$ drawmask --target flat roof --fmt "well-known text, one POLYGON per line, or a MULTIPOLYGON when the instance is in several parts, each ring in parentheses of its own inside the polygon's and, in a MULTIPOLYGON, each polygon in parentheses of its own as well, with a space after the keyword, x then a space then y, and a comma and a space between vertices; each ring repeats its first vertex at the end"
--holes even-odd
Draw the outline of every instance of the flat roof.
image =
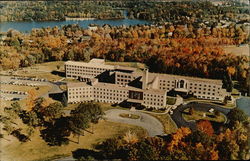
POLYGON ((64 63, 66 64, 64 65, 71 65, 80 66, 89 67, 98 68, 102 68, 107 69, 114 70, 114 66, 110 65, 106 65, 101 63, 96 63, 99 61, 95 62, 95 61, 92 63, 83 62, 73 61, 68 61, 64 63))
POLYGON ((222 80, 216 79, 211 79, 196 77, 187 76, 175 75, 171 74, 155 73, 150 73, 149 71, 148 75, 148 79, 150 83, 157 75, 159 78, 160 79, 165 79, 163 78, 168 79, 170 78, 175 79, 183 79, 195 81, 199 82, 208 83, 222 84, 222 80))
POLYGON ((78 87, 91 86, 89 85, 85 82, 69 82, 68 84, 67 82, 67 87, 71 88, 74 87, 78 87))
POLYGON ((151 93, 160 94, 165 94, 166 92, 166 90, 156 89, 143 89, 130 86, 122 86, 117 84, 105 83, 100 82, 96 84, 93 86, 98 87, 107 87, 113 89, 129 90, 131 90, 141 92, 151 93))
POLYGON ((105 62, 105 60, 103 59, 102 59, 95 58, 91 59, 89 63, 95 63, 104 64, 105 62))

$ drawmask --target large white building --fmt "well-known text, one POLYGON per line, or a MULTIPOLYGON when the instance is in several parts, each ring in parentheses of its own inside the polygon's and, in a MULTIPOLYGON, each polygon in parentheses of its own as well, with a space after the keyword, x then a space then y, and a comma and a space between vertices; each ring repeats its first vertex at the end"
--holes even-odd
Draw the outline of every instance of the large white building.
POLYGON ((72 83, 68 83, 67 87, 68 89, 68 103, 79 102, 92 101, 112 103, 120 103, 125 101, 134 104, 138 104, 154 108, 162 108, 166 107, 166 101, 167 93, 171 91, 179 93, 193 94, 195 97, 204 99, 217 100, 223 100, 227 90, 222 89, 222 81, 220 80, 207 79, 174 75, 154 73, 150 73, 147 69, 139 70, 135 68, 109 65, 105 64, 104 59, 92 59, 89 63, 69 61, 65 63, 66 77, 78 79, 85 82, 72 83))

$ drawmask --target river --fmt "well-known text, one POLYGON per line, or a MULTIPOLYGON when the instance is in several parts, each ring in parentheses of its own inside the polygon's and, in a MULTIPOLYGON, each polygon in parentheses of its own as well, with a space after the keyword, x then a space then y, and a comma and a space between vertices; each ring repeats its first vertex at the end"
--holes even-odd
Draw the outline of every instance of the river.
POLYGON ((237 107, 239 107, 241 109, 250 117, 250 97, 242 97, 236 100, 237 107))
POLYGON ((57 21, 50 21, 36 22, 32 21, 26 22, 0 22, 0 32, 5 32, 9 30, 10 29, 14 29, 23 32, 28 32, 32 30, 32 28, 52 27, 57 26, 59 27, 63 25, 74 24, 79 24, 81 27, 86 28, 87 28, 89 24, 96 24, 101 26, 105 24, 108 24, 112 26, 119 26, 123 25, 127 26, 131 25, 150 24, 150 22, 149 21, 134 19, 120 19, 116 20, 75 20, 57 21))

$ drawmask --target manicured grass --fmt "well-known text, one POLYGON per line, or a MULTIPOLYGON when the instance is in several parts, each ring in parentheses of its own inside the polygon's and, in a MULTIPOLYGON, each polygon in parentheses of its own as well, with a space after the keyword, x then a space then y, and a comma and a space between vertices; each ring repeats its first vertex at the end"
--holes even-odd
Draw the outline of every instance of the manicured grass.
MULTIPOLYGON (((118 106, 112 106, 112 104, 108 103, 103 103, 99 102, 98 104, 100 105, 103 111, 106 111, 112 109, 120 109, 129 110, 129 108, 125 108, 118 106)), ((63 109, 67 110, 71 110, 76 108, 80 103, 76 103, 78 104, 68 104, 68 106, 63 109)))
POLYGON ((103 111, 106 111, 112 109, 118 109, 129 110, 129 108, 125 108, 118 105, 116 106, 112 106, 112 104, 108 103, 97 103, 100 104, 101 107, 103 111))
POLYGON ((170 105, 174 105, 176 101, 176 98, 168 97, 167 98, 166 104, 170 105))
POLYGON ((235 105, 233 104, 223 104, 223 103, 219 101, 207 100, 199 99, 192 97, 191 97, 187 99, 184 99, 184 102, 190 101, 194 102, 198 102, 210 104, 219 106, 223 108, 227 108, 231 109, 235 107, 235 105))
POLYGON ((164 110, 156 109, 151 109, 145 108, 144 111, 148 111, 158 113, 164 113, 165 112, 165 108, 164 110))
POLYGON ((138 115, 132 114, 122 113, 118 115, 120 116, 120 117, 132 119, 138 119, 141 117, 138 115))
POLYGON ((164 128, 164 132, 167 134, 170 134, 176 132, 177 128, 177 127, 175 123, 171 118, 170 115, 166 114, 158 114, 146 113, 156 118, 162 123, 164 128))
POLYGON ((80 81, 76 79, 66 78, 65 77, 64 81, 71 82, 80 82, 80 81))
POLYGON ((187 109, 183 111, 185 112, 183 113, 182 114, 183 118, 188 121, 193 120, 200 120, 200 119, 212 121, 219 122, 225 122, 225 118, 223 114, 218 115, 220 116, 214 116, 216 115, 209 112, 200 111, 194 110, 194 111, 193 115, 190 115, 189 113, 189 109, 187 109), (206 117, 203 117, 203 114, 206 113, 206 117))
MULTIPOLYGON (((69 145, 57 146, 48 146, 42 139, 39 135, 39 131, 35 132, 33 137, 31 137, 31 141, 25 143, 21 143, 11 136, 7 138, 11 140, 10 144, 1 147, 1 152, 2 150, 1 156, 1 160, 8 161, 18 160, 19 161, 44 160, 46 160, 49 158, 53 158, 53 156, 60 155, 67 156, 71 155, 73 151, 79 148, 94 149, 93 145, 112 137, 123 134, 127 131, 130 130, 141 135, 145 135, 145 131, 140 127, 120 123, 116 123, 102 120, 98 124, 94 125, 94 134, 91 134, 85 131, 85 136, 80 136, 80 144, 73 143, 77 141, 77 137, 71 136, 69 145)), ((1 141, 5 141, 2 138, 1 141)))

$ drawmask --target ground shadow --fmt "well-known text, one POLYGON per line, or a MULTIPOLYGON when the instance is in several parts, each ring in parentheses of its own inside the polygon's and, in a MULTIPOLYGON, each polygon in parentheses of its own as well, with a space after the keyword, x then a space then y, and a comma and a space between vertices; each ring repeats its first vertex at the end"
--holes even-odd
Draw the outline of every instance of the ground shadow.
POLYGON ((58 76, 65 77, 65 72, 62 72, 53 70, 51 73, 51 74, 58 75, 58 76))
POLYGON ((81 159, 86 158, 84 159, 91 157, 93 157, 95 159, 102 159, 102 156, 100 152, 92 151, 94 150, 84 149, 77 149, 74 151, 72 151, 72 154, 73 158, 77 159, 81 159))
POLYGON ((183 114, 190 115, 190 113, 188 112, 182 111, 181 113, 183 114))

